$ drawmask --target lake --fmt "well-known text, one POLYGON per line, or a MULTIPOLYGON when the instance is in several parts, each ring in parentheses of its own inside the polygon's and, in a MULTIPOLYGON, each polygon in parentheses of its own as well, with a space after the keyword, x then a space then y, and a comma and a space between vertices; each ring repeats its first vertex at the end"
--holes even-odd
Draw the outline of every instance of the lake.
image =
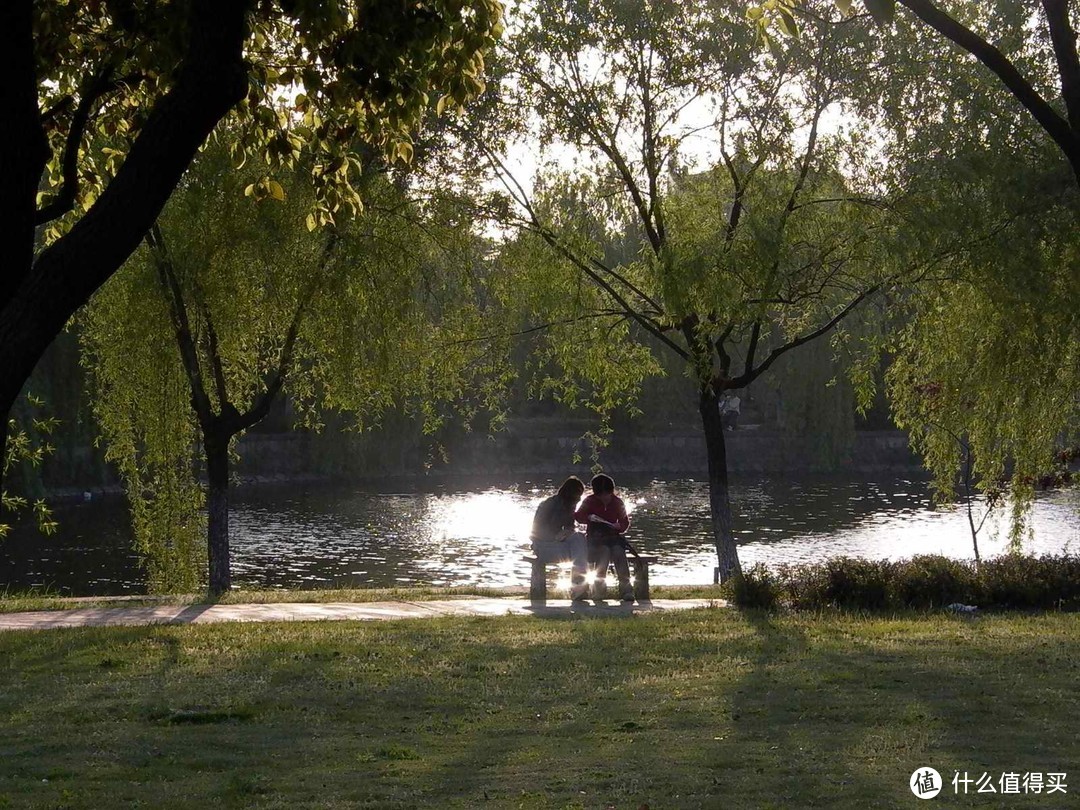
MULTIPOLYGON (((529 567, 521 561, 535 505, 559 483, 545 480, 498 485, 460 482, 384 491, 312 484, 245 488, 234 492, 232 519, 234 584, 247 588, 294 588, 415 585, 527 585, 529 567)), ((927 482, 907 478, 861 481, 831 477, 742 481, 733 488, 735 527, 743 565, 812 562, 839 555, 895 559, 931 552, 964 559, 974 556, 964 507, 932 508, 927 482)), ((48 587, 67 595, 136 594, 144 590, 138 561, 131 552, 127 510, 121 498, 57 508, 61 529, 54 537, 43 537, 27 526, 16 527, 0 545, 0 588, 48 587)), ((633 480, 617 481, 632 518, 630 540, 643 552, 660 556, 651 578, 654 584, 698 584, 710 582, 716 561, 709 524, 707 483, 694 480, 633 480)), ((1040 494, 1034 509, 1031 534, 1023 548, 1032 554, 1080 552, 1080 490, 1073 488, 1040 494)), ((1008 550, 1008 516, 1004 510, 993 514, 980 535, 980 553, 987 558, 1008 550)))

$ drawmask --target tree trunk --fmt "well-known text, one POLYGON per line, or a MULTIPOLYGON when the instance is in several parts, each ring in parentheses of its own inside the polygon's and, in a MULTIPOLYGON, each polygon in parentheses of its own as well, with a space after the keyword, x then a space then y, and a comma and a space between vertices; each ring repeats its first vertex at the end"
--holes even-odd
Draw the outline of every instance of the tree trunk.
POLYGON ((247 68, 242 58, 249 0, 192 0, 190 16, 190 41, 175 85, 153 106, 122 167, 91 208, 66 235, 34 257, 33 242, 37 189, 49 150, 40 124, 33 56, 31 0, 0 0, 0 72, 6 79, 0 86, 0 221, 4 225, 0 268, 0 418, 7 419, 22 387, 43 352, 64 327, 71 315, 123 264, 157 216, 199 147, 220 120, 247 92, 247 68))
POLYGON ((741 572, 738 553, 733 534, 724 430, 719 407, 721 398, 709 386, 700 392, 699 407, 707 446, 711 519, 718 558, 719 578, 722 583, 741 572))
POLYGON ((208 521, 207 528, 207 541, 209 568, 209 589, 212 595, 219 595, 231 589, 228 492, 229 482, 229 435, 204 434, 204 447, 206 456, 208 481, 207 502, 208 521))
MULTIPOLYGON (((0 314, 4 311, 33 262, 36 203, 36 197, 43 168, 48 158, 48 144, 41 126, 33 45, 33 2, 29 0, 5 0, 0 6, 0 74, 6 78, 0 85, 0 145, 0 220, 3 224, 0 258, 0 314)), ((34 362, 18 365, 2 362, 0 366, 0 415, 6 441, 8 417, 34 362)), ((3 485, 3 467, 0 455, 0 490, 3 485)))
POLYGON ((0 311, 10 300, 33 262, 36 198, 43 169, 49 157, 48 144, 42 127, 37 95, 37 83, 33 42, 33 2, 29 0, 6 0, 0 7, 0 74, 6 78, 0 86, 0 143, 4 144, 0 152, 0 220, 3 224, 3 250, 0 254, 0 311))

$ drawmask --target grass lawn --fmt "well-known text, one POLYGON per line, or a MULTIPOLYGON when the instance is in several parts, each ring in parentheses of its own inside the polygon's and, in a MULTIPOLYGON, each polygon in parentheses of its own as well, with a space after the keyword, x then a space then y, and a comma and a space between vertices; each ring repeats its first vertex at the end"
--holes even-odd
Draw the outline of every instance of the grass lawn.
POLYGON ((1052 772, 1069 772, 1068 795, 953 795, 951 784, 933 801, 947 807, 1057 808, 1080 805, 1080 697, 1080 614, 990 615, 971 621, 947 616, 880 617, 773 615, 713 609, 620 619, 547 620, 525 617, 79 629, 0 633, 0 808, 197 807, 310 808, 409 807, 757 808, 922 806, 907 788, 915 767, 933 766, 950 782, 953 773, 1052 772))

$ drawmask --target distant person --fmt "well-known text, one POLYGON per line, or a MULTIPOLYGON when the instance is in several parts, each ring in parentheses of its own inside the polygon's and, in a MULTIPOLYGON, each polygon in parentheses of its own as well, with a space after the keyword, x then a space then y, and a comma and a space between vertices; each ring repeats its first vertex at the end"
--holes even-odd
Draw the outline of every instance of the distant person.
POLYGON ((572 475, 563 482, 556 494, 542 501, 535 512, 530 537, 534 554, 544 563, 568 561, 572 563, 571 588, 571 600, 584 600, 589 590, 585 579, 588 568, 588 556, 586 536, 575 530, 575 509, 585 490, 584 482, 572 475))
POLYGON ((725 397, 721 403, 721 412, 722 424, 726 430, 735 430, 740 416, 741 400, 739 396, 733 394, 725 397))
POLYGON ((589 567, 595 571, 593 594, 596 599, 604 599, 607 593, 606 578, 608 565, 613 563, 618 577, 620 595, 623 601, 633 601, 634 595, 623 536, 629 527, 629 521, 623 501, 616 495, 613 478, 600 473, 591 480, 592 494, 585 498, 575 515, 577 521, 586 525, 589 567))

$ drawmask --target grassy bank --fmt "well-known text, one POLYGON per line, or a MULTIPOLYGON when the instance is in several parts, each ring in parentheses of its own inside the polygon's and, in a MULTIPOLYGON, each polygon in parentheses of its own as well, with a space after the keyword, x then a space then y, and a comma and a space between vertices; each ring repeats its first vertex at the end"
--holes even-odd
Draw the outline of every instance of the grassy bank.
MULTIPOLYGON (((448 619, 383 623, 315 623, 88 629, 0 634, 0 807, 62 808, 219 806, 269 808, 422 807, 715 807, 912 806, 907 780, 916 767, 928 765, 942 772, 1069 771, 1080 761, 1075 684, 1080 673, 1080 615, 988 616, 971 621, 950 617, 871 618, 740 613, 734 610, 701 610, 620 620, 448 619)), ((1074 800, 1080 781, 1068 796, 940 796, 952 807, 1061 807, 1074 800)))

